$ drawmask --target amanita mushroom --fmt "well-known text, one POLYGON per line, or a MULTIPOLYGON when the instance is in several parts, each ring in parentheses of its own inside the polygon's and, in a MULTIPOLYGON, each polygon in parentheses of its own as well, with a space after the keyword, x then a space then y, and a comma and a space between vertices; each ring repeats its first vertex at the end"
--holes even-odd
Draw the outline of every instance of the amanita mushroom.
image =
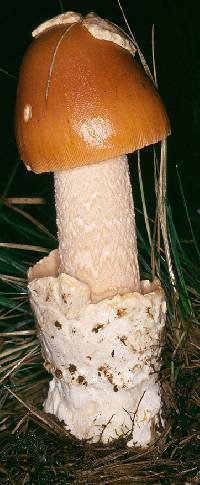
POLYGON ((37 173, 53 171, 55 179, 55 194, 59 247, 59 254, 53 253, 29 271, 29 279, 33 281, 29 285, 31 301, 41 329, 40 336, 43 342, 46 365, 54 374, 46 404, 46 410, 58 415, 76 436, 94 441, 100 439, 105 442, 121 434, 132 433, 131 443, 146 444, 152 439, 152 421, 157 419, 160 412, 160 390, 155 378, 150 377, 151 366, 155 364, 158 370, 159 335, 164 323, 164 295, 158 283, 140 283, 136 240, 133 202, 126 154, 165 138, 170 132, 169 122, 162 102, 152 82, 138 63, 133 58, 135 51, 133 44, 116 26, 91 13, 84 18, 79 14, 68 12, 46 22, 32 33, 35 38, 22 63, 18 87, 16 132, 20 155, 27 167, 37 173), (129 417, 134 413, 135 428, 129 417), (154 403, 147 404, 148 398, 143 396, 150 396, 154 403), (139 418, 139 407, 143 414, 139 418))

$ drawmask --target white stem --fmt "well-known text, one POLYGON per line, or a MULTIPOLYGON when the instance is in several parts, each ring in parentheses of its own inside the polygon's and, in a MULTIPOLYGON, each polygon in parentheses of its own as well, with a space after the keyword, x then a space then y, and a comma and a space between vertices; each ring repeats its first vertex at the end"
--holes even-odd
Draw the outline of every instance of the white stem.
POLYGON ((127 292, 140 291, 140 284, 135 227, 135 218, 127 157, 124 156, 95 164, 68 170, 55 172, 55 195, 60 256, 61 264, 60 271, 68 274, 89 285, 91 292, 91 298, 93 302, 127 292))

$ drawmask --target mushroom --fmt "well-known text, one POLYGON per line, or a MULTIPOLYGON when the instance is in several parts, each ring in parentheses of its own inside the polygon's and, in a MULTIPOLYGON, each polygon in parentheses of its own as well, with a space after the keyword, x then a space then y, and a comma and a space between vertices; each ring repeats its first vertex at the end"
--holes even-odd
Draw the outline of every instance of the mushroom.
POLYGON ((145 446, 154 439, 157 427, 163 422, 161 416, 161 395, 158 374, 160 366, 161 337, 165 322, 166 307, 164 293, 158 280, 140 282, 136 239, 134 210, 127 158, 127 154, 166 137, 170 131, 169 121, 161 100, 152 82, 134 58, 135 49, 129 38, 116 26, 92 13, 83 18, 80 14, 68 12, 46 22, 32 32, 35 39, 26 54, 21 68, 17 97, 16 132, 20 155, 27 167, 37 173, 54 171, 55 194, 59 247, 59 254, 55 250, 28 271, 30 300, 38 325, 38 332, 46 362, 45 366, 53 375, 44 407, 46 411, 55 414, 77 438, 106 443, 120 436, 128 437, 128 444, 145 446))
POLYGON ((28 168, 37 173, 53 171, 55 182, 55 202, 56 206, 60 262, 60 271, 68 274, 89 285, 92 302, 121 293, 140 291, 140 284, 133 200, 126 154, 165 138, 170 132, 169 122, 162 102, 153 84, 141 67, 133 57, 135 50, 130 40, 115 26, 92 13, 83 18, 79 14, 68 12, 46 22, 33 32, 35 39, 26 54, 20 71, 17 99, 16 134, 20 154, 28 168))

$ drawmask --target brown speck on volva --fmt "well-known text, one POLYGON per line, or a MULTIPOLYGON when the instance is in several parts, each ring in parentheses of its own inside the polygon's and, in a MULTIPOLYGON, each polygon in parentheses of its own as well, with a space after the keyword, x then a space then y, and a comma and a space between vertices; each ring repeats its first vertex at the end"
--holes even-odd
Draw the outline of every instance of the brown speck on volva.
POLYGON ((150 317, 148 318, 153 319, 153 315, 151 311, 151 307, 147 307, 146 310, 146 314, 150 317))
POLYGON ((68 301, 69 296, 70 298, 70 293, 65 293, 61 295, 63 300, 64 300, 65 303, 69 302, 68 301))
POLYGON ((84 376, 78 376, 77 381, 79 384, 86 385, 87 387, 87 382, 84 376))
POLYGON ((126 309, 124 308, 118 308, 117 311, 117 317, 119 318, 123 317, 126 313, 126 309))
POLYGON ((106 364, 102 365, 102 366, 98 368, 98 370, 101 374, 101 371, 107 379, 112 385, 113 381, 113 376, 108 365, 109 364, 106 364))
POLYGON ((61 370, 57 368, 55 370, 55 376, 60 379, 61 379, 63 375, 61 370))
POLYGON ((69 367, 69 371, 71 374, 75 373, 77 369, 76 365, 72 364, 70 364, 69 367))
POLYGON ((55 324, 55 327, 59 328, 57 329, 62 329, 62 326, 60 322, 56 321, 55 321, 54 326, 55 324))
POLYGON ((51 335, 51 339, 54 339, 54 335, 51 335))
POLYGON ((111 353, 111 356, 114 357, 114 348, 111 353))
POLYGON ((123 344, 123 345, 127 346, 126 340, 127 342, 127 337, 126 336, 122 336, 120 339, 120 340, 123 344))
POLYGON ((93 326, 92 332, 98 333, 99 329, 102 329, 103 328, 103 324, 97 324, 94 328, 93 326))
POLYGON ((113 388, 114 392, 118 392, 118 388, 117 385, 113 385, 115 386, 113 388))
POLYGON ((89 360, 90 360, 93 358, 89 355, 85 357, 89 360))

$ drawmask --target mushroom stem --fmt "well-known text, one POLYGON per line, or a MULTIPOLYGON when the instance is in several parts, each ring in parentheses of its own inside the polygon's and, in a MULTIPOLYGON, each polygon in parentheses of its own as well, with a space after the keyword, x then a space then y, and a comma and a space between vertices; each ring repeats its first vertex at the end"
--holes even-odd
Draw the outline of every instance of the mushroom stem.
POLYGON ((134 209, 127 156, 126 155, 99 163, 63 171, 55 171, 55 193, 59 246, 61 264, 60 271, 68 274, 89 285, 91 292, 91 300, 95 302, 120 294, 128 292, 140 291, 140 284, 136 238, 134 209))

